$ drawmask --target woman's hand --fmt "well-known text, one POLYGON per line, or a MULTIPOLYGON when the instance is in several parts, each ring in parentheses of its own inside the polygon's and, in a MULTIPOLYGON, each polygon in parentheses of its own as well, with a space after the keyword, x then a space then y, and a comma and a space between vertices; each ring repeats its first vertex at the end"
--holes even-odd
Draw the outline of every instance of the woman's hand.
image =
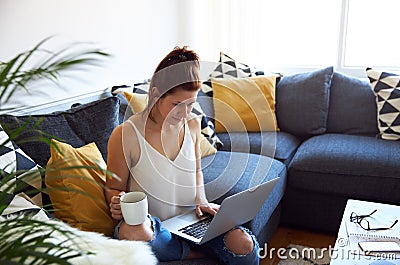
POLYGON ((110 210, 112 218, 117 219, 115 220, 120 220, 123 218, 120 203, 120 197, 126 192, 122 191, 116 196, 113 196, 109 205, 110 206, 110 210))
POLYGON ((212 215, 215 215, 219 209, 220 207, 220 205, 213 203, 206 202, 206 203, 197 204, 196 207, 196 212, 199 217, 203 216, 204 213, 208 213, 212 215))

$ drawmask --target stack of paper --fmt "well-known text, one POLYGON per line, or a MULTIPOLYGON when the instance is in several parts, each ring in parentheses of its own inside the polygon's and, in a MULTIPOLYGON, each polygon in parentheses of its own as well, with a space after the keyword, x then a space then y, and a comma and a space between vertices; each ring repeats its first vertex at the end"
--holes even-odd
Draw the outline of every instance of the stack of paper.
MULTIPOLYGON (((400 234, 399 230, 394 228, 385 230, 366 230, 361 227, 356 223, 350 221, 346 221, 346 228, 349 241, 349 245, 351 250, 353 254, 372 255, 376 255, 383 252, 386 252, 384 248, 385 248, 387 242, 395 242, 397 246, 400 242, 400 234), (371 251, 364 252, 360 247, 361 242, 379 242, 379 244, 375 244, 375 252, 369 252, 371 251), (378 251, 378 247, 382 249, 382 251, 378 251)), ((397 258, 400 254, 400 253, 396 253, 397 258)), ((385 227, 384 225, 380 227, 385 227)))

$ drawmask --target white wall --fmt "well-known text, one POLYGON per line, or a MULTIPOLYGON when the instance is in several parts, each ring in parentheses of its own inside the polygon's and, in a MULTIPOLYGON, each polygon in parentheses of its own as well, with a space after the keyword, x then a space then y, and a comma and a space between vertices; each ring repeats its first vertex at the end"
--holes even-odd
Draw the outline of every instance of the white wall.
POLYGON ((95 43, 91 47, 100 48, 112 54, 112 58, 105 60, 102 67, 90 68, 86 71, 75 72, 70 75, 74 78, 61 79, 62 90, 49 84, 32 87, 30 96, 24 92, 17 94, 10 103, 0 108, 34 105, 104 89, 109 86, 121 84, 129 84, 150 77, 157 63, 176 45, 190 44, 190 25, 184 24, 190 18, 190 14, 179 16, 186 4, 185 0, 33 0, 0 0, 0 61, 8 60, 17 54, 32 47, 41 40, 49 36, 56 36, 47 43, 46 48, 53 49, 66 46, 74 42, 90 42, 95 43))

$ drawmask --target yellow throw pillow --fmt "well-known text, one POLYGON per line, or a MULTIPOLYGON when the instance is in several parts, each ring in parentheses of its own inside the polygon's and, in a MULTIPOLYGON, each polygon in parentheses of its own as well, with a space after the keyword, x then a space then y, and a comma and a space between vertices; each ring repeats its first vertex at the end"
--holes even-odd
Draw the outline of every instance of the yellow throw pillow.
POLYGON ((52 144, 50 148, 51 156, 47 164, 46 170, 45 181, 53 207, 55 217, 81 230, 88 231, 98 232, 111 237, 115 226, 115 222, 110 215, 109 207, 106 201, 103 188, 105 184, 106 176, 104 171, 106 165, 95 143, 91 143, 79 148, 73 148, 71 145, 57 141, 53 139, 52 144))
POLYGON ((276 131, 278 130, 275 113, 275 86, 276 76, 258 76, 247 78, 212 78, 213 100, 215 115, 215 128, 216 132, 241 132, 276 131))
MULTIPOLYGON (((133 112, 136 113, 143 111, 147 103, 147 95, 145 94, 141 94, 129 92, 124 91, 124 95, 128 102, 133 112)), ((217 153, 217 149, 209 143, 209 141, 201 134, 200 146, 201 152, 201 157, 204 157, 209 155, 217 153)))
POLYGON ((133 112, 133 113, 137 113, 142 112, 145 108, 147 104, 147 94, 141 94, 124 91, 124 95, 128 102, 133 112))

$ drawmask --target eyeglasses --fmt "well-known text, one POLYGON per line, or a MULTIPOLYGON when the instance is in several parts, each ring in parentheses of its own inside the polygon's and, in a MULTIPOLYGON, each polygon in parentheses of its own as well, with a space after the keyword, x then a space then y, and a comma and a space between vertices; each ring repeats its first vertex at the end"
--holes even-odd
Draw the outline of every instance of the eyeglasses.
POLYGON ((395 220, 393 224, 389 227, 372 227, 371 228, 370 223, 366 218, 370 217, 378 210, 375 210, 370 213, 371 214, 365 215, 359 215, 353 212, 351 213, 350 217, 350 221, 356 223, 362 228, 369 231, 372 230, 376 231, 379 230, 387 230, 392 228, 397 224, 398 220, 395 220))

